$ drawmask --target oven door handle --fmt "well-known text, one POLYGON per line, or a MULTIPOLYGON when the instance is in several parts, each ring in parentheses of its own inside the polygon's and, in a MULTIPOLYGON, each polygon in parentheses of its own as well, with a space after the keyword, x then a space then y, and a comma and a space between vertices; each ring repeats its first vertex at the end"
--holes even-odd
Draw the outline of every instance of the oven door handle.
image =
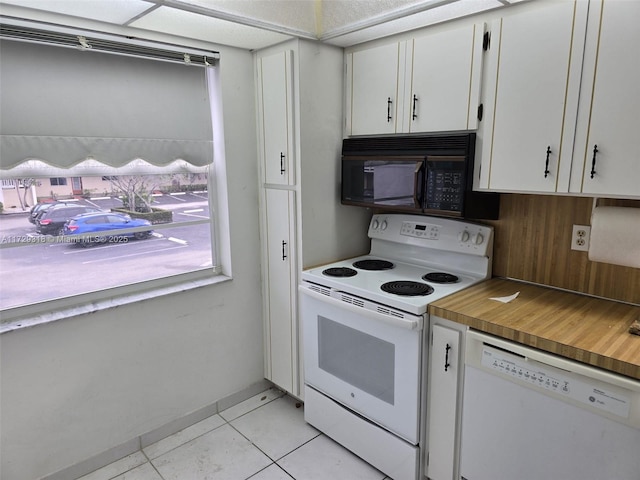
POLYGON ((401 318, 391 316, 364 308, 359 307, 349 303, 338 300, 310 289, 304 285, 300 285, 299 288, 300 293, 308 296, 317 300, 349 311, 356 314, 367 317, 373 320, 385 323, 397 327, 409 330, 421 330, 423 327, 422 316, 415 319, 401 318))

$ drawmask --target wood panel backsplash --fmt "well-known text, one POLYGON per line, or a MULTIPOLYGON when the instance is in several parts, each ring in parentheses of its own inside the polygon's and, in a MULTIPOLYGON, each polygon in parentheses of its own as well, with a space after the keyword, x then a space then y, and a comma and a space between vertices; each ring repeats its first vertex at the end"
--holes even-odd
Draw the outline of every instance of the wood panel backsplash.
MULTIPOLYGON (((493 275, 538 283, 640 305, 640 269, 589 261, 587 252, 570 250, 572 228, 574 224, 589 225, 594 199, 578 197, 510 194, 501 194, 500 220, 487 222, 495 227, 493 275)), ((640 207, 640 201, 625 200, 599 199, 598 204, 640 207)))

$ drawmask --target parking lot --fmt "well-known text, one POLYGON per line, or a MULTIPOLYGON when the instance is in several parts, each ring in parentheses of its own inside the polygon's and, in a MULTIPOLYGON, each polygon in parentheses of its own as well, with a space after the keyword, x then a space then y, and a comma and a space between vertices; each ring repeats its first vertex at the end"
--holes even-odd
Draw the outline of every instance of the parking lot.
MULTIPOLYGON (((87 248, 82 248, 59 237, 43 236, 36 233, 34 225, 28 221, 27 213, 0 215, 0 260, 2 264, 2 294, 0 298, 0 308, 7 308, 159 278, 209 267, 212 263, 208 199, 205 193, 155 196, 153 206, 173 211, 173 223, 154 225, 152 237, 140 240, 132 239, 101 244, 87 248)), ((117 198, 101 197, 77 201, 105 210, 122 206, 117 198)))

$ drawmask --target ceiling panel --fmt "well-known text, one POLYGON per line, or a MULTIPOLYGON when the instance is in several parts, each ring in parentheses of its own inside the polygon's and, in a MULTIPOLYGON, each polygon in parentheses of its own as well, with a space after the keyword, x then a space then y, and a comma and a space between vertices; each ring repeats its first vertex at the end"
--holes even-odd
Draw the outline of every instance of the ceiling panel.
POLYGON ((228 17, 234 17, 250 25, 261 24, 266 24, 273 27, 278 27, 288 30, 293 30, 310 37, 316 37, 317 23, 317 6, 321 4, 320 0, 194 0, 181 0, 182 4, 192 5, 210 11, 212 15, 224 19, 228 17))
POLYGON ((78 17, 118 24, 123 24, 140 14, 149 9, 154 8, 154 4, 141 0, 91 0, 87 1, 71 0, 2 0, 2 3, 78 17))
POLYGON ((133 27, 171 34, 177 36, 248 49, 259 49, 293 38, 288 35, 209 17, 195 13, 162 6, 129 24, 133 27))
POLYGON ((413 14, 365 28, 347 31, 343 34, 338 33, 334 36, 330 34, 321 37, 322 40, 338 46, 345 47, 388 36, 399 33, 413 30, 453 19, 460 18, 484 11, 499 8, 504 6, 499 0, 461 0, 413 14))

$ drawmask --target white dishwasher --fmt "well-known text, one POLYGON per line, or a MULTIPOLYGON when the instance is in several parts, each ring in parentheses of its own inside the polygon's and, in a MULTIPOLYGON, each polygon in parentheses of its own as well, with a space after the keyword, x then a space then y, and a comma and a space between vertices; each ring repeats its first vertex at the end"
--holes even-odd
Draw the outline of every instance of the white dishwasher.
POLYGON ((462 479, 470 480, 640 480, 640 382, 475 331, 468 331, 466 338, 464 385, 463 394, 460 472, 462 479))

